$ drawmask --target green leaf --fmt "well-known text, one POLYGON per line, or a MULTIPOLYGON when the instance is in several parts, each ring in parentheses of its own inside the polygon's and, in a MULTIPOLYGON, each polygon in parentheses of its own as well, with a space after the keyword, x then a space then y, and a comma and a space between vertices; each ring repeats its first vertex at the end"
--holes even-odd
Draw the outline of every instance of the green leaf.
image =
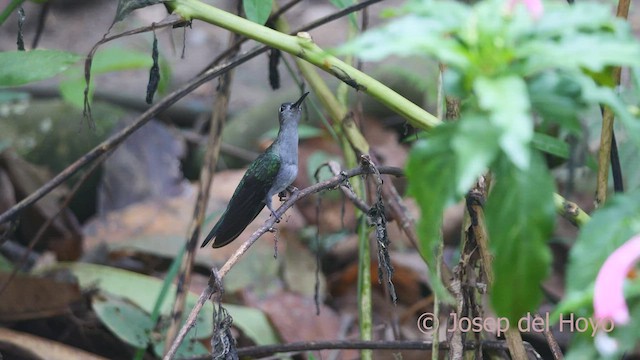
POLYGON ((0 52, 0 86, 16 86, 25 84, 50 78, 64 71, 71 65, 77 62, 82 57, 72 53, 56 50, 33 50, 31 51, 12 51, 0 52))
POLYGON ((273 4, 273 0, 243 0, 243 6, 247 19, 259 24, 264 25, 268 19, 272 9, 273 4))
MULTIPOLYGON (((328 167, 323 165, 330 161, 334 161, 340 164, 340 157, 326 152, 321 150, 317 150, 310 154, 306 161, 307 171, 307 175, 309 179, 314 179, 310 181, 316 182, 315 177, 317 171, 318 181, 323 181, 330 178, 334 176, 328 167)), ((335 192, 328 192, 325 196, 335 192)))
POLYGON ((118 22, 122 20, 129 14, 133 11, 142 8, 161 3, 164 1, 162 0, 119 0, 115 18, 113 22, 114 23, 118 22))
MULTIPOLYGON (((377 61, 390 56, 409 56, 413 55, 432 56, 451 66, 464 69, 470 65, 464 49, 457 40, 450 36, 450 32, 455 30, 459 23, 457 17, 444 16, 444 20, 450 20, 449 24, 439 19, 429 19, 414 15, 408 15, 389 23, 385 26, 368 31, 339 48, 337 52, 343 54, 349 53, 356 54, 360 58, 371 61, 377 61)), ((438 2, 444 6, 451 2, 438 2)))
POLYGON ((616 249, 640 231, 640 190, 621 195, 617 195, 608 200, 604 206, 593 213, 590 221, 582 228, 575 244, 571 249, 566 279, 567 293, 570 295, 592 286, 599 270, 608 256, 616 249))
POLYGON ((143 68, 146 69, 150 67, 153 63, 151 56, 146 52, 137 51, 118 47, 111 47, 98 51, 94 56, 91 68, 92 74, 98 74, 116 71, 130 70, 143 68))
POLYGON ((533 110, 541 116, 546 122, 560 124, 563 128, 575 133, 580 133, 582 129, 578 119, 579 113, 587 107, 582 98, 582 90, 580 84, 575 81, 571 73, 556 71, 549 71, 536 76, 528 81, 528 92, 531 102, 533 110))
POLYGON ((151 321, 149 314, 134 304, 122 298, 104 293, 100 293, 92 296, 92 307, 101 321, 109 330, 126 343, 137 348, 146 348, 151 331, 154 325, 151 321))
POLYGON ((455 124, 456 132, 453 136, 451 146, 455 153, 456 163, 456 194, 465 194, 471 187, 482 173, 484 173, 495 158, 499 151, 498 141, 499 139, 499 131, 485 118, 479 117, 475 118, 463 118, 455 124))
POLYGON ((640 147, 640 120, 629 112, 628 108, 616 93, 614 89, 604 86, 597 85, 594 80, 584 75, 576 78, 582 87, 582 96, 585 102, 595 104, 604 104, 611 108, 619 120, 625 127, 627 131, 626 133, 636 146, 640 147))
POLYGON ((440 231, 443 213, 446 206, 455 202, 461 196, 456 196, 456 159, 450 143, 454 130, 453 124, 445 124, 436 128, 430 135, 428 139, 416 142, 410 154, 407 167, 408 186, 408 193, 415 198, 421 211, 421 216, 416 228, 420 239, 419 250, 430 270, 429 275, 433 290, 443 302, 448 302, 452 300, 451 296, 446 290, 437 275, 436 262, 437 251, 441 236, 440 231))
POLYGON ((556 42, 552 42, 547 39, 540 39, 526 43, 517 49, 519 57, 525 60, 524 71, 526 75, 539 73, 541 71, 551 68, 573 70, 582 68, 598 73, 608 66, 627 66, 632 67, 640 65, 640 44, 630 38, 620 38, 604 33, 597 34, 576 34, 572 36, 568 36, 556 42), (597 52, 593 51, 594 47, 598 48, 597 52))
MULTIPOLYGON (((84 105, 84 92, 86 85, 85 79, 80 77, 75 77, 70 79, 66 79, 60 82, 59 86, 59 90, 62 97, 65 101, 74 106, 78 109, 83 109, 84 105)), ((89 93, 88 95, 89 99, 93 99, 93 96, 95 88, 95 82, 92 81, 90 84, 89 93)))
POLYGON ((525 169, 529 166, 530 150, 530 143, 533 136, 533 122, 528 113, 530 105, 526 85, 522 79, 516 76, 508 76, 494 79, 483 77, 478 78, 474 83, 474 92, 477 97, 480 108, 488 112, 492 124, 501 131, 499 143, 502 149, 512 162, 521 169, 525 169))
MULTIPOLYGON (((149 53, 116 47, 112 47, 98 51, 95 55, 91 67, 92 79, 89 90, 89 99, 92 99, 95 88, 95 75, 116 71, 121 71, 141 69, 147 69, 153 65, 153 61, 149 53)), ((74 67, 65 73, 66 79, 60 82, 60 91, 64 99, 81 110, 84 106, 84 91, 86 84, 84 76, 84 67, 74 67)), ((158 86, 160 93, 167 87, 171 72, 169 68, 161 57, 160 62, 161 77, 158 86)))
POLYGON ((565 142, 557 138, 550 136, 546 134, 536 132, 533 136, 532 143, 535 148, 549 154, 560 157, 564 159, 569 159, 569 145, 565 142))
POLYGON ((491 247, 494 253, 493 272, 495 276, 491 297, 493 306, 499 316, 507 316, 513 323, 528 311, 533 311, 543 297, 540 284, 547 276, 551 260, 551 255, 547 243, 554 228, 555 210, 553 201, 554 183, 540 155, 534 151, 531 157, 531 164, 527 169, 518 168, 504 158, 495 169, 495 183, 487 202, 485 213, 487 226, 491 247))
POLYGON ((223 305, 234 318, 234 325, 238 327, 241 331, 258 345, 270 345, 279 343, 278 337, 267 317, 262 311, 248 307, 229 304, 223 305))
MULTIPOLYGON (((78 278, 79 283, 82 288, 95 287, 128 300, 135 304, 148 313, 152 312, 158 294, 162 286, 162 281, 156 278, 124 270, 104 266, 81 263, 63 263, 56 267, 68 269, 78 278)), ((206 337, 211 335, 213 331, 211 321, 213 310, 211 304, 205 304, 203 311, 199 314, 195 331, 199 337, 206 337)), ((167 297, 161 307, 161 313, 167 315, 171 312, 172 304, 175 298, 175 286, 173 286, 172 295, 167 297)), ((187 297, 187 307, 193 307, 199 297, 190 292, 187 297)))
MULTIPOLYGON (((344 9, 355 4, 357 2, 354 0, 330 0, 331 3, 339 9, 344 9)), ((355 13, 352 13, 348 15, 348 17, 351 24, 351 25, 354 29, 358 29, 359 27, 357 23, 357 21, 355 13)))

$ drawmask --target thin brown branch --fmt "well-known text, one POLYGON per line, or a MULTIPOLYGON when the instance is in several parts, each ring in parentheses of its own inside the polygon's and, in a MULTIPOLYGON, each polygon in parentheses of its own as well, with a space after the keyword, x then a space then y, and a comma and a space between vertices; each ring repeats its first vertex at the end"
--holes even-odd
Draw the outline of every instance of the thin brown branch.
MULTIPOLYGON (((340 188, 344 195, 359 209, 364 213, 368 213, 371 208, 371 206, 357 196, 351 186, 343 183, 340 184, 340 188)), ((340 165, 334 161, 330 161, 326 164, 334 176, 339 176, 341 173, 340 165)))
MULTIPOLYGON (((238 349, 238 355, 241 357, 249 357, 253 358, 271 356, 281 353, 304 352, 322 350, 345 349, 351 349, 360 350, 364 349, 379 350, 430 350, 432 346, 432 341, 374 341, 352 340, 337 340, 335 341, 319 341, 299 342, 284 344, 256 346, 247 347, 238 349)), ((497 340, 483 340, 479 343, 467 342, 464 345, 467 350, 481 349, 491 351, 502 351, 507 349, 506 342, 497 340)), ((534 349, 529 343, 525 343, 528 351, 538 357, 534 349)), ((438 349, 448 350, 449 346, 445 343, 441 343, 438 349)), ((210 359, 210 357, 194 357, 189 360, 210 359)))
MULTIPOLYGON (((337 187, 347 178, 372 173, 372 169, 361 167, 348 170, 342 172, 336 176, 293 193, 275 212, 277 219, 281 218, 287 210, 291 207, 299 200, 315 193, 337 187)), ((221 280, 248 250, 250 246, 264 234, 272 229, 276 222, 276 218, 270 216, 262 226, 253 233, 236 251, 228 260, 217 273, 221 280)), ((198 315, 208 298, 201 295, 198 301, 192 310, 183 326, 172 344, 170 349, 164 356, 165 360, 173 359, 178 348, 186 336, 189 329, 193 327, 198 315)), ((403 171, 399 168, 386 166, 382 166, 377 168, 380 173, 398 176, 403 176, 403 171)), ((208 288, 203 293, 212 293, 212 289, 208 288)))
MULTIPOLYGON (((595 203, 597 208, 604 205, 607 197, 608 183, 613 137, 613 132, 614 114, 612 109, 607 106, 602 106, 602 117, 603 117, 598 158, 597 186, 595 203)), ((627 20, 630 6, 630 0, 619 0, 617 10, 616 16, 627 20)), ((612 71, 613 80, 616 86, 620 85, 621 77, 621 67, 615 67, 612 71)))
MULTIPOLYGON (((230 93, 233 76, 233 71, 229 71, 220 77, 213 109, 204 163, 200 176, 199 189, 194 211, 194 215, 189 228, 187 245, 187 250, 182 260, 176 291, 176 298, 172 312, 171 321, 165 339, 165 353, 169 350, 182 322, 183 314, 189 287, 200 231, 205 216, 211 185, 215 172, 215 167, 219 157, 223 128, 227 118, 230 93)), ((233 44, 240 38, 237 34, 230 33, 229 43, 233 44)), ((239 46, 228 56, 235 57, 239 51, 239 46)))
MULTIPOLYGON (((553 356, 555 360, 560 360, 564 359, 562 351, 555 337, 549 327, 545 327, 544 332, 545 339, 546 339, 553 356)), ((543 319, 540 314, 536 314, 535 317, 537 319, 543 319)))

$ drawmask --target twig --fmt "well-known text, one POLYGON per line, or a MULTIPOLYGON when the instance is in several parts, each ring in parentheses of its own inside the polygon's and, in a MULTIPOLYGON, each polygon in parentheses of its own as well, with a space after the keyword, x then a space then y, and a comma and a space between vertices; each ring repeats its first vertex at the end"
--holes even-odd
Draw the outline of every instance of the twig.
MULTIPOLYGON (((372 169, 360 167, 341 172, 341 174, 293 193, 275 212, 276 217, 272 216, 243 243, 227 261, 217 273, 221 280, 238 261, 255 241, 266 232, 273 228, 276 222, 276 218, 282 217, 285 212, 299 200, 312 194, 339 186, 346 178, 372 173, 372 169)), ((212 289, 207 288, 200 297, 171 346, 170 350, 165 354, 164 359, 168 360, 173 358, 178 348, 183 341, 189 329, 194 325, 198 315, 208 297, 204 297, 204 294, 212 289)), ((386 166, 382 166, 377 168, 380 173, 398 176, 403 176, 403 171, 399 168, 386 166)))
MULTIPOLYGON (((430 350, 433 343, 432 341, 408 341, 404 340, 394 341, 374 341, 352 340, 336 340, 334 341, 319 341, 299 342, 284 344, 273 345, 253 346, 238 349, 238 355, 241 357, 247 357, 254 358, 270 356, 280 353, 313 351, 320 350, 347 349, 362 350, 362 349, 383 350, 430 350)), ((504 341, 496 340, 483 340, 479 343, 471 342, 466 342, 464 345, 465 349, 472 350, 480 348, 492 351, 502 351, 507 349, 507 345, 504 341)), ((539 358, 539 356, 531 344, 525 342, 528 352, 539 358)), ((450 348, 447 343, 441 343, 438 347, 443 350, 447 350, 450 348)), ((211 357, 193 357, 188 360, 207 360, 211 357)))
MULTIPOLYGON (((380 350, 384 349, 397 350, 427 350, 431 349, 432 341, 369 341, 355 340, 353 341, 332 341, 310 342, 302 342, 285 344, 247 347, 238 349, 238 356, 257 357, 262 357, 285 352, 301 352, 328 349, 365 349, 380 350)), ((506 350, 506 345, 504 341, 498 341, 484 340, 479 343, 468 342, 464 344, 465 348, 471 350, 479 347, 489 350, 506 350)), ((439 348, 445 350, 449 348, 447 343, 440 343, 439 348)), ((529 348, 533 351, 533 347, 529 344, 529 348)))
MULTIPOLYGON (((607 197, 609 171, 613 139, 613 130, 614 114, 611 108, 604 106, 602 112, 603 117, 598 160, 597 185, 595 202, 597 207, 604 205, 607 197)), ((619 0, 617 10, 616 16, 624 19, 628 18, 628 14, 630 5, 630 0, 619 0)), ((616 87, 620 84, 621 74, 621 67, 614 67, 612 75, 616 87)))
MULTIPOLYGON (((178 282, 176 288, 176 297, 172 313, 171 322, 165 338, 165 352, 169 350, 169 346, 173 341, 181 324, 193 267, 193 263, 202 224, 205 216, 211 185, 215 172, 215 167, 219 157, 223 127, 227 116, 233 71, 229 71, 220 77, 210 127, 204 164, 200 176, 199 189, 194 211, 194 215, 189 228, 186 255, 182 260, 178 282)), ((229 43, 234 44, 239 37, 236 33, 230 33, 229 43)), ((237 55, 239 47, 228 56, 233 57, 237 55)))
MULTIPOLYGON (((371 206, 361 199, 356 195, 353 189, 349 184, 341 183, 340 188, 344 195, 359 209, 364 213, 368 213, 371 208, 371 206)), ((326 165, 334 176, 341 176, 341 171, 340 166, 337 162, 333 161, 328 161, 326 165)))
MULTIPOLYGON (((562 351, 558 343, 553 334, 548 326, 545 326, 544 335, 546 339, 552 353, 554 360, 560 360, 564 359, 562 351)), ((535 314, 535 319, 542 319, 541 314, 535 314)))

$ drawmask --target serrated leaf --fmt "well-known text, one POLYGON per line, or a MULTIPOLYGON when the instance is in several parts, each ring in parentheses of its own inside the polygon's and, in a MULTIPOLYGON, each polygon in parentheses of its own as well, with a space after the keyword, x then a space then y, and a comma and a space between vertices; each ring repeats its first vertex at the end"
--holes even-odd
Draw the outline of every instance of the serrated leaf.
POLYGON ((491 296, 493 306, 499 316, 507 316, 514 324, 526 311, 533 311, 542 298, 542 291, 539 285, 547 276, 551 260, 551 255, 547 243, 554 228, 555 212, 553 201, 554 183, 540 155, 534 152, 531 157, 531 163, 528 168, 522 169, 503 159, 495 169, 495 183, 488 199, 485 211, 486 223, 494 258, 493 265, 494 281, 491 296))
POLYGON ((530 151, 530 142, 533 136, 533 122, 528 113, 530 105, 526 85, 522 79, 516 76, 508 76, 499 78, 480 77, 475 81, 473 86, 474 92, 477 97, 480 108, 488 112, 493 126, 500 130, 500 146, 514 164, 522 169, 526 169, 529 165, 530 151))
POLYGON ((34 50, 30 51, 10 51, 0 52, 0 86, 16 86, 25 84, 50 78, 64 71, 70 66, 78 61, 81 57, 78 55, 68 52, 56 50, 34 50))
POLYGON ((273 0, 243 0, 243 6, 247 19, 259 24, 264 25, 268 19, 272 9, 273 4, 273 0))
MULTIPOLYGON (((414 15, 408 15, 391 22, 384 26, 366 32, 357 38, 340 47, 337 51, 343 54, 349 53, 356 54, 360 58, 371 61, 377 61, 392 55, 397 56, 409 56, 413 55, 432 56, 451 66, 459 68, 467 68, 470 64, 469 60, 465 55, 465 51, 458 42, 450 37, 449 32, 454 30, 458 23, 452 19, 451 23, 447 23, 414 15)), ((442 2, 440 4, 447 4, 442 2)))
POLYGON ((118 22, 122 20, 133 11, 142 8, 161 3, 164 1, 162 0, 119 0, 115 18, 113 22, 114 23, 118 22))
POLYGON ((615 196, 609 199, 604 206, 593 213, 590 221, 582 227, 575 245, 571 248, 566 279, 567 295, 580 291, 593 285, 599 269, 610 254, 634 235, 640 233, 640 191, 634 191, 629 193, 615 196))
POLYGON ((519 57, 525 60, 524 67, 525 75, 538 73, 543 70, 551 68, 572 70, 577 69, 585 69, 598 73, 608 66, 627 66, 632 67, 640 65, 640 44, 629 38, 620 38, 607 34, 577 34, 572 36, 568 36, 556 42, 543 39, 526 43, 517 49, 519 57), (597 44, 598 52, 592 51, 597 44))

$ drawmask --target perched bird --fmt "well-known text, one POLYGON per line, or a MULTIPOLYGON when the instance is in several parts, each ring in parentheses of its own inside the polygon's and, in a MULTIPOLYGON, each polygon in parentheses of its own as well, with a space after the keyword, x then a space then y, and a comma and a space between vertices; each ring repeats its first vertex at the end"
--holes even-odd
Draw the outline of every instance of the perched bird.
POLYGON ((279 110, 279 131, 275 140, 249 167, 235 191, 224 213, 202 243, 201 247, 205 247, 213 238, 212 248, 223 247, 238 237, 245 228, 253 221, 266 205, 275 217, 275 213, 271 202, 272 196, 285 190, 295 180, 298 170, 298 124, 301 117, 301 105, 309 92, 305 92, 295 103, 283 103, 279 110))

